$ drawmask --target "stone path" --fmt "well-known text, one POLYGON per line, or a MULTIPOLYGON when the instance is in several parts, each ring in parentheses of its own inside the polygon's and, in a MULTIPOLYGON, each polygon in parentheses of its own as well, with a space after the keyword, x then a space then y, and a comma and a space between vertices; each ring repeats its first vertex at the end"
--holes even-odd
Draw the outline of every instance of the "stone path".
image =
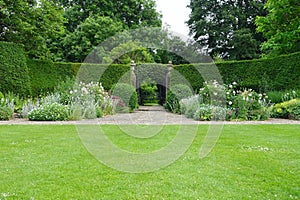
POLYGON ((133 113, 119 114, 108 116, 102 118, 90 120, 72 121, 45 122, 43 121, 30 121, 26 119, 18 119, 18 118, 8 121, 0 121, 0 125, 9 124, 133 124, 156 125, 179 124, 300 124, 300 121, 281 119, 271 119, 264 121, 245 121, 239 122, 229 121, 231 122, 226 121, 206 122, 200 121, 196 121, 192 119, 189 119, 182 115, 172 114, 174 113, 167 112, 160 106, 141 106, 138 110, 133 113))

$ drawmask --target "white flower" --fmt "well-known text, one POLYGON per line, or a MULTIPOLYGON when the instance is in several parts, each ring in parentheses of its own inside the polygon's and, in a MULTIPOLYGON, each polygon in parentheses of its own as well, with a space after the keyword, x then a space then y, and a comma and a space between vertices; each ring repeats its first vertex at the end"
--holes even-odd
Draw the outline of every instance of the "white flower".
POLYGON ((236 93, 234 90, 233 92, 234 96, 236 93))
POLYGON ((262 97, 264 95, 260 94, 259 93, 259 97, 262 97))
POLYGON ((233 84, 232 86, 230 83, 229 88, 233 88, 233 84))
POLYGON ((232 105, 232 101, 229 101, 228 104, 231 105, 232 105))
POLYGON ((235 82, 231 83, 234 85, 237 85, 237 83, 235 82))
POLYGON ((226 92, 227 95, 231 94, 229 93, 231 92, 226 92))
POLYGON ((81 92, 84 94, 88 94, 88 92, 87 88, 83 87, 82 86, 81 92))
POLYGON ((70 94, 73 94, 73 91, 70 91, 70 94))
POLYGON ((247 95, 251 97, 252 95, 252 93, 250 93, 247 95))
POLYGON ((219 94, 216 92, 212 93, 216 96, 219 94))

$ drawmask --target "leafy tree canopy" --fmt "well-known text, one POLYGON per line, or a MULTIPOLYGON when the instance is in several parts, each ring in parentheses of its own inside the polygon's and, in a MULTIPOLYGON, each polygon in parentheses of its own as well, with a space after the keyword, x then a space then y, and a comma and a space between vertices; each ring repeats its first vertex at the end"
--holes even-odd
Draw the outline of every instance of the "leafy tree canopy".
POLYGON ((86 18, 84 22, 83 22, 72 32, 71 32, 64 37, 60 45, 64 48, 56 48, 60 51, 56 53, 68 61, 77 62, 83 62, 87 55, 95 48, 99 45, 106 39, 112 36, 121 31, 122 31, 123 27, 122 23, 115 21, 109 17, 102 17, 98 15, 91 15, 90 17, 86 18))
POLYGON ((48 40, 55 37, 58 37, 63 34, 64 30, 63 24, 64 22, 63 13, 63 9, 59 6, 55 5, 53 2, 45 0, 39 0, 39 4, 34 0, 0 0, 0 40, 22 44, 30 57, 37 58, 50 58, 50 52, 47 45, 48 40))
POLYGON ((226 0, 228 1, 220 0, 191 0, 189 7, 191 8, 191 13, 190 18, 187 22, 190 29, 190 34, 193 35, 194 39, 207 49, 208 53, 212 56, 219 55, 224 58, 235 59, 249 59, 256 58, 260 52, 258 46, 264 39, 261 34, 256 33, 255 18, 258 15, 265 16, 266 12, 263 7, 267 0, 226 0), (250 45, 250 50, 246 48, 246 45, 250 45), (246 37, 248 40, 242 40, 246 37), (241 42, 245 41, 245 43, 241 42))
POLYGON ((266 16, 260 16, 256 18, 257 30, 262 33, 263 33, 267 40, 262 46, 262 51, 270 56, 274 56, 282 54, 286 54, 295 52, 300 51, 300 0, 269 0, 265 6, 265 7, 270 13, 266 16))
POLYGON ((64 7, 65 11, 65 15, 68 20, 67 28, 70 32, 76 29, 78 25, 91 15, 107 16, 117 21, 121 22, 128 28, 135 28, 143 26, 161 26, 161 18, 160 14, 156 11, 155 6, 155 0, 116 0, 112 1, 108 0, 53 0, 59 3, 64 7))

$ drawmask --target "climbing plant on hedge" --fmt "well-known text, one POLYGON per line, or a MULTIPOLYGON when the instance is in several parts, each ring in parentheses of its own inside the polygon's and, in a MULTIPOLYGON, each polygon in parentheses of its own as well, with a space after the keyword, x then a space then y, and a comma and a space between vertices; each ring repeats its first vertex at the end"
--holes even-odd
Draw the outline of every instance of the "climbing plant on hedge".
POLYGON ((26 57, 24 51, 21 46, 13 43, 4 42, 0 42, 0 91, 4 93, 11 92, 16 93, 22 96, 30 95, 31 93, 30 84, 27 65, 26 64, 26 57))

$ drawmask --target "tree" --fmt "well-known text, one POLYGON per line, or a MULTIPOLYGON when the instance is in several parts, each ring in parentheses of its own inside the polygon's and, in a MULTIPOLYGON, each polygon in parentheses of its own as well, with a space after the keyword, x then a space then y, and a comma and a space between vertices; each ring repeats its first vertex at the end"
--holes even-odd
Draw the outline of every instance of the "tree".
MULTIPOLYGON (((115 21, 109 17, 102 17, 98 15, 91 15, 90 17, 86 18, 84 22, 83 22, 72 32, 67 35, 63 40, 61 44, 64 48, 58 48, 61 52, 57 52, 58 54, 63 55, 64 60, 68 61, 77 62, 83 62, 87 55, 89 54, 99 45, 106 39, 123 30, 123 26, 121 22, 115 21)), ((94 60, 96 61, 103 62, 100 60, 94 60)))
POLYGON ((267 41, 262 44, 262 51, 270 56, 274 56, 282 54, 286 54, 295 52, 300 51, 300 0, 269 0, 265 6, 265 7, 270 13, 266 16, 261 16, 257 17, 256 21, 257 27, 257 31, 262 32, 267 39, 267 41))
POLYGON ((226 0, 228 1, 220 0, 192 0, 189 6, 191 9, 191 13, 190 18, 187 22, 190 29, 190 33, 199 44, 206 48, 210 56, 219 55, 224 58, 235 59, 251 59, 256 57, 259 53, 258 45, 264 41, 262 34, 257 33, 254 20, 257 15, 263 16, 267 14, 263 8, 266 0, 226 0), (241 46, 241 39, 245 38, 250 39, 247 43, 253 49, 255 46, 255 51, 249 51, 243 46, 241 46))
POLYGON ((156 11, 155 6, 155 0, 116 0, 112 1, 106 0, 54 0, 63 6, 65 10, 65 15, 68 20, 67 29, 72 32, 76 29, 78 25, 91 15, 107 16, 117 21, 121 22, 128 28, 136 28, 142 26, 161 26, 161 18, 160 14, 156 11))
POLYGON ((58 6, 51 1, 44 0, 40 0, 38 5, 35 0, 0 0, 0 27, 1 29, 0 40, 22 44, 28 55, 32 58, 50 58, 50 52, 48 48, 48 41, 54 37, 58 37, 63 34, 64 30, 63 23, 64 23, 63 12, 62 8, 58 6))
POLYGON ((149 53, 147 49, 147 48, 140 46, 138 42, 136 41, 129 41, 125 43, 123 43, 114 48, 109 52, 105 55, 104 53, 103 56, 103 62, 105 63, 109 63, 128 64, 133 60, 137 63, 149 63, 153 62, 153 58, 152 57, 149 53))

